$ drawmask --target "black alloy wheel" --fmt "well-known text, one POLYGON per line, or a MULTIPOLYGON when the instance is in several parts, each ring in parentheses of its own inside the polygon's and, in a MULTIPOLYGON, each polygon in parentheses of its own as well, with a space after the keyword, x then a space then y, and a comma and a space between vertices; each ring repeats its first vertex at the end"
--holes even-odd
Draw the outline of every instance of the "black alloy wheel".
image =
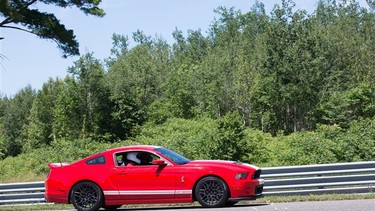
POLYGON ((229 194, 228 187, 225 182, 221 179, 216 177, 211 176, 201 179, 197 184, 195 190, 195 194, 196 198, 200 204, 204 207, 223 207, 228 201, 228 196, 229 194))
POLYGON ((103 194, 101 189, 95 183, 87 181, 85 181, 77 184, 72 188, 71 193, 71 201, 75 208, 79 211, 95 211, 99 210, 103 203, 103 194))

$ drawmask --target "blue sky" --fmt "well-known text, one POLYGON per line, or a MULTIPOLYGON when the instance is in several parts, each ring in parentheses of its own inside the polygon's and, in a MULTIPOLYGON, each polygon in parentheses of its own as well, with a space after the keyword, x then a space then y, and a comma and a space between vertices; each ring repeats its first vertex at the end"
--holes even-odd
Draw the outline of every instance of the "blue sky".
MULTIPOLYGON (((101 7, 106 11, 106 16, 102 18, 85 15, 77 9, 64 9, 41 5, 33 5, 37 9, 54 13, 68 29, 73 29, 80 46, 81 55, 92 51, 95 58, 102 60, 110 56, 110 50, 112 46, 112 33, 126 35, 131 39, 132 33, 140 29, 147 35, 153 36, 158 35, 166 39, 169 43, 173 42, 172 33, 176 27, 186 33, 189 29, 194 30, 201 29, 202 32, 206 32, 216 15, 213 10, 220 6, 233 7, 245 13, 254 5, 255 0, 103 0, 101 7)), ((62 58, 61 53, 54 42, 40 39, 34 35, 16 30, 0 28, 0 37, 6 38, 0 41, 0 53, 6 57, 0 61, 0 95, 12 96, 28 85, 37 90, 50 78, 64 78, 67 74, 67 70, 79 57, 62 58)), ((295 0, 297 9, 305 9, 313 13, 317 0, 295 0)), ((282 0, 259 0, 265 4, 267 11, 271 11, 275 4, 282 0)), ((366 5, 365 0, 360 1, 362 6, 366 5)), ((4 18, 0 17, 0 21, 4 18)))

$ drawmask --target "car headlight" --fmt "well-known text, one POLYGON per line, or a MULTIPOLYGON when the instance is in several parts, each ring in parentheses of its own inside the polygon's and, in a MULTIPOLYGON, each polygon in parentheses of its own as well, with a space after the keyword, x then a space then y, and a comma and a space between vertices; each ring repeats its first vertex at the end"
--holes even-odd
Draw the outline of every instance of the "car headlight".
POLYGON ((239 172, 241 173, 237 173, 235 177, 236 180, 239 180, 246 179, 247 175, 248 177, 248 172, 239 172))

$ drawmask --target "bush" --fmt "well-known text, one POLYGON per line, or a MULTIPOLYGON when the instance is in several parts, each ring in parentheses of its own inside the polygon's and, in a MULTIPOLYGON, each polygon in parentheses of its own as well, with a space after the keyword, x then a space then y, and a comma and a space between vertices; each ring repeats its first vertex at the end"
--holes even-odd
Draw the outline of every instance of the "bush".
POLYGON ((174 119, 169 119, 164 123, 160 125, 149 123, 140 128, 140 135, 131 140, 117 142, 112 144, 99 142, 88 139, 84 139, 72 141, 62 139, 53 141, 48 147, 31 150, 16 157, 8 157, 0 162, 0 181, 28 181, 38 179, 44 179, 48 171, 47 163, 58 162, 71 162, 106 149, 127 145, 144 144, 157 145, 172 149, 191 159, 215 159, 238 160, 257 165, 261 167, 272 166, 315 164, 342 162, 366 161, 375 160, 375 119, 361 119, 353 122, 347 130, 343 129, 336 125, 319 125, 315 132, 298 132, 287 136, 279 135, 274 137, 269 134, 256 130, 244 128, 238 114, 231 113, 218 120, 203 118, 198 120, 174 119))
POLYGON ((271 147, 273 158, 269 163, 273 166, 294 165, 319 164, 337 162, 337 160, 334 151, 335 143, 331 140, 326 138, 319 133, 313 132, 297 132, 299 133, 294 133, 288 136, 278 136, 272 143, 271 147))
POLYGON ((206 118, 194 120, 179 119, 175 118, 167 120, 164 124, 160 125, 149 124, 144 126, 139 135, 135 140, 140 143, 162 146, 173 150, 191 159, 209 159, 232 160, 242 160, 247 157, 246 153, 248 149, 245 141, 243 132, 244 128, 243 123, 240 117, 237 113, 230 113, 217 120, 206 118))
POLYGON ((350 124, 350 128, 339 136, 337 141, 340 145, 339 149, 337 152, 337 156, 341 163, 342 162, 367 161, 375 160, 375 118, 372 119, 362 119, 355 121, 350 124))
POLYGON ((244 139, 245 143, 244 148, 247 149, 241 161, 254 164, 261 166, 263 166, 267 165, 270 161, 273 153, 270 148, 270 145, 274 139, 269 133, 265 133, 259 130, 251 129, 245 129, 244 132, 244 139))
POLYGON ((239 161, 243 160, 248 149, 244 140, 244 124, 242 120, 240 115, 236 112, 231 112, 233 113, 229 113, 217 120, 218 133, 215 140, 211 146, 211 152, 210 156, 212 159, 233 160, 239 161))
POLYGON ((191 159, 210 159, 211 150, 213 143, 217 138, 218 130, 216 121, 211 119, 189 120, 173 118, 174 119, 168 119, 163 125, 145 124, 142 128, 139 136, 134 140, 142 144, 156 145, 165 147, 175 151, 191 159))
POLYGON ((26 178, 45 178, 49 170, 47 164, 57 162, 72 162, 98 152, 125 144, 125 142, 119 142, 115 144, 102 143, 93 141, 89 139, 85 139, 73 141, 62 140, 55 140, 52 145, 44 148, 33 149, 26 153, 21 154, 16 157, 8 157, 0 162, 0 181, 12 181, 17 178, 21 178, 23 180, 29 180, 26 178))

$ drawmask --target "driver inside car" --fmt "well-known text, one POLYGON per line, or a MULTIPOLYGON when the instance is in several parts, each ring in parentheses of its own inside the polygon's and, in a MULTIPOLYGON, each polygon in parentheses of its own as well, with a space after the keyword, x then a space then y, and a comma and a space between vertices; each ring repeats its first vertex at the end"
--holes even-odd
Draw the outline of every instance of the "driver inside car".
POLYGON ((128 153, 127 153, 125 162, 123 163, 127 166, 145 165, 152 165, 152 160, 153 160, 151 155, 149 154, 151 153, 143 152, 130 152, 128 153))
POLYGON ((127 153, 126 157, 126 161, 123 163, 127 166, 131 166, 140 165, 141 163, 140 159, 137 158, 138 156, 137 157, 138 153, 136 152, 129 152, 131 153, 127 153))

